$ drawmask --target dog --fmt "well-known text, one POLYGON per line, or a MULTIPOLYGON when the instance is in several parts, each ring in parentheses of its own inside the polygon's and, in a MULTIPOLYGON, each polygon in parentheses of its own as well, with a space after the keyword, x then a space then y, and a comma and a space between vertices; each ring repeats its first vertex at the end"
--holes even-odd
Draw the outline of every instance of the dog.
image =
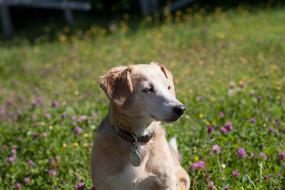
POLYGON ((190 180, 187 173, 180 164, 179 159, 180 158, 177 146, 176 139, 172 138, 168 144, 165 132, 160 123, 163 122, 174 122, 184 113, 185 107, 180 101, 176 99, 173 77, 169 70, 163 65, 155 63, 124 66, 119 66, 110 70, 100 78, 100 86, 104 91, 110 100, 108 114, 97 129, 92 151, 91 168, 91 173, 93 183, 95 190, 188 190, 190 186, 190 180))

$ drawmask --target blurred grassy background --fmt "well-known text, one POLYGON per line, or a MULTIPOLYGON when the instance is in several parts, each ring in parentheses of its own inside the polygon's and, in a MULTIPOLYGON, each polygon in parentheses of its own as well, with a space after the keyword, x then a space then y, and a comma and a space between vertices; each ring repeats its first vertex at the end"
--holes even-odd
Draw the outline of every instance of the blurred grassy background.
POLYGON ((282 24, 284 20, 284 9, 270 10, 257 10, 252 12, 242 9, 224 12, 219 8, 212 14, 206 14, 203 10, 192 15, 190 8, 187 15, 179 11, 174 16, 166 12, 164 24, 152 17, 146 17, 144 21, 137 24, 140 29, 135 31, 130 28, 127 21, 112 24, 109 28, 95 26, 85 31, 79 31, 72 33, 70 27, 65 27, 61 32, 57 33, 54 41, 49 42, 44 34, 32 43, 24 40, 2 43, 0 52, 1 102, 10 101, 21 107, 21 102, 27 103, 39 96, 47 100, 58 99, 62 101, 70 101, 74 104, 90 104, 91 100, 96 106, 98 99, 98 94, 103 95, 99 90, 97 82, 99 75, 103 74, 106 70, 116 65, 146 63, 157 61, 167 65, 172 71, 176 77, 177 89, 182 86, 182 91, 188 95, 204 93, 218 85, 220 90, 226 91, 230 81, 243 80, 249 77, 254 73, 254 77, 264 73, 268 68, 258 62, 263 61, 271 67, 277 67, 279 71, 283 71, 284 39, 284 28, 282 24), (189 80, 183 80, 186 76, 189 80))
POLYGON ((169 136, 178 136, 179 145, 183 156, 183 165, 191 176, 193 189, 206 189, 209 181, 214 181, 218 189, 229 187, 233 189, 284 189, 284 162, 280 161, 278 153, 285 150, 284 137, 285 122, 284 118, 285 66, 285 19, 284 8, 251 10, 241 7, 236 9, 224 11, 217 7, 211 14, 202 9, 195 12, 191 9, 173 14, 165 11, 163 21, 156 17, 148 17, 134 24, 127 14, 122 20, 112 23, 106 27, 95 25, 85 30, 76 30, 66 27, 54 34, 50 41, 50 30, 32 41, 20 37, 8 42, 2 41, 0 45, 0 133, 0 144, 6 147, 0 150, 0 187, 4 189, 13 189, 16 182, 23 183, 24 176, 30 176, 33 181, 31 185, 23 187, 29 189, 72 189, 79 181, 83 181, 90 187, 89 167, 90 151, 93 131, 107 111, 107 99, 98 86, 98 78, 110 68, 117 65, 145 63, 157 61, 165 65, 174 73, 177 95, 188 107, 186 114, 178 123, 166 125, 169 136), (218 129, 230 120, 235 128, 230 135, 221 135, 218 129), (191 164, 197 160, 205 160, 207 164, 205 171, 192 171, 191 164), (11 154, 10 150, 13 146, 17 147, 18 153, 16 162, 12 165, 6 162, 6 158, 11 154), (248 152, 248 159, 240 160, 236 155, 237 147, 245 147, 248 152), (209 152, 213 144, 219 144, 222 148, 222 154, 216 157, 209 152), (73 135, 73 129, 78 126, 85 131, 80 136, 73 135), (230 174, 235 169, 240 170, 242 177, 235 179, 230 174), (48 172, 52 167, 57 169, 56 177, 49 176, 48 172), (216 130, 213 134, 207 135, 207 126, 213 126, 216 130), (263 160, 257 156, 261 152, 265 152, 269 159, 263 160), (55 167, 51 161, 60 155, 61 159, 55 167), (31 168, 26 164, 30 158, 37 164, 31 168), (217 160, 226 166, 223 170, 217 166, 217 160), (252 118, 257 119, 255 124, 248 122, 252 118), (262 178, 267 175, 271 177, 267 181, 262 178), (87 119, 78 119, 83 115, 87 115, 87 119), (219 116, 220 111, 224 113, 224 117, 219 116), (268 134, 271 127, 274 134, 268 134))

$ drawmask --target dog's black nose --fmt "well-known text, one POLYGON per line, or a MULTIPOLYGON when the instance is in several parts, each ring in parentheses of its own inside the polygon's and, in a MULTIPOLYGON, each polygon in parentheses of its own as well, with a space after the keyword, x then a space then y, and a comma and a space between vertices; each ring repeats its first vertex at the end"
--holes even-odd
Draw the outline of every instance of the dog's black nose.
POLYGON ((173 110, 177 115, 181 116, 184 112, 186 108, 184 105, 179 105, 181 106, 175 106, 173 109, 173 110))

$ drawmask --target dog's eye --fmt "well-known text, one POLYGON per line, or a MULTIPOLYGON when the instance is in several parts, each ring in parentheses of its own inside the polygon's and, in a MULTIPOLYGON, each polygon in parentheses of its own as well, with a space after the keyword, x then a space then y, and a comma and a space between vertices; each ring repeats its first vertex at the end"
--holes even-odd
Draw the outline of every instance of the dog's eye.
POLYGON ((150 93, 154 92, 154 90, 153 86, 151 86, 144 88, 142 91, 145 93, 150 93))
POLYGON ((171 88, 171 86, 168 86, 168 90, 172 89, 171 88))

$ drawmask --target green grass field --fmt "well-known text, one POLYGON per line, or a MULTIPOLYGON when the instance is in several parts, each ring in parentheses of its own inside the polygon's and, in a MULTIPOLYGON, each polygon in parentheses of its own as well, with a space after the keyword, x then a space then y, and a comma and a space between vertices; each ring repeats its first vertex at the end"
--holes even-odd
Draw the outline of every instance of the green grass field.
POLYGON ((98 84, 98 78, 112 66, 145 63, 156 61, 164 64, 174 73, 177 96, 188 108, 184 116, 177 122, 165 125, 169 137, 177 135, 184 166, 191 177, 191 189, 201 190, 208 189, 271 189, 285 190, 285 20, 285 9, 268 9, 249 11, 241 8, 233 11, 222 11, 218 9, 214 13, 206 14, 202 11, 192 13, 165 15, 165 21, 159 24, 156 19, 148 18, 137 24, 136 29, 129 28, 127 21, 112 24, 109 29, 93 25, 89 30, 72 32, 67 26, 57 36, 57 40, 49 41, 44 34, 32 44, 23 40, 12 42, 1 42, 0 49, 0 189, 81 189, 75 186, 82 181, 86 189, 91 189, 90 168, 89 163, 94 130, 107 112, 108 101, 98 84), (199 169, 192 167, 199 161, 205 161, 205 167, 199 169), (220 145, 221 151, 215 146, 213 152, 212 145, 220 145))

